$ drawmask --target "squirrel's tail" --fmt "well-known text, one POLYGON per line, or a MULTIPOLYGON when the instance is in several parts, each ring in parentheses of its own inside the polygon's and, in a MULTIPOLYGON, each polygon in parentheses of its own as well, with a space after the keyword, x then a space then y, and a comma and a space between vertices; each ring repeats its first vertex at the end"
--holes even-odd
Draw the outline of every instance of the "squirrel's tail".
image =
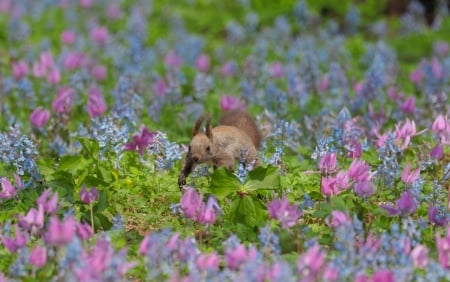
POLYGON ((234 126, 245 132, 251 139, 256 148, 259 148, 262 139, 262 135, 255 121, 247 112, 240 110, 229 110, 224 112, 219 121, 219 124, 222 125, 234 126))

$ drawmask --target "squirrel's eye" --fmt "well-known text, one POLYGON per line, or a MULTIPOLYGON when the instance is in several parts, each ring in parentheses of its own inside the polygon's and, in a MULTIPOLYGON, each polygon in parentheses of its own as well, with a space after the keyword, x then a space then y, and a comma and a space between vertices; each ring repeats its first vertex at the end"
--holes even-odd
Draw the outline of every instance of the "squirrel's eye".
POLYGON ((207 152, 210 152, 210 146, 207 146, 206 149, 207 152))

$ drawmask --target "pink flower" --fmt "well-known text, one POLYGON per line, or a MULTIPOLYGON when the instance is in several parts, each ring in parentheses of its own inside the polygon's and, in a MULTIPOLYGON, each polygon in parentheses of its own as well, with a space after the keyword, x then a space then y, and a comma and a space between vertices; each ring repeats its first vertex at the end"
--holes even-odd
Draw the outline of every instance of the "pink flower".
POLYGON ((318 164, 318 166, 319 170, 323 173, 328 173, 333 172, 336 168, 337 160, 337 156, 336 152, 325 152, 322 156, 318 164))
POLYGON ((435 119, 432 125, 432 131, 440 136, 445 135, 450 133, 450 121, 446 118, 448 117, 444 116, 441 114, 435 119))
POLYGON ((25 217, 19 215, 19 225, 34 234, 39 232, 40 231, 41 231, 44 226, 44 208, 42 204, 38 205, 38 210, 34 209, 36 208, 31 208, 28 212, 25 217))
POLYGON ((15 238, 11 238, 1 235, 0 236, 2 240, 3 245, 12 253, 14 253, 19 249, 23 247, 27 244, 29 238, 27 234, 26 233, 22 234, 18 225, 15 225, 15 238))
POLYGON ((63 64, 66 69, 73 70, 80 68, 83 63, 84 57, 84 56, 82 53, 78 52, 70 52, 72 53, 68 53, 64 59, 63 64))
POLYGON ((441 56, 446 56, 449 50, 449 46, 447 42, 443 41, 439 41, 434 43, 433 48, 436 53, 441 56))
POLYGON ((15 79, 19 80, 27 76, 29 70, 28 65, 25 61, 21 60, 20 61, 13 63, 12 62, 12 67, 13 75, 15 79))
POLYGON ((431 64, 431 69, 434 76, 439 79, 443 78, 444 74, 444 69, 440 63, 439 62, 437 58, 433 58, 431 64))
POLYGON ((331 223, 330 220, 326 220, 329 222, 326 222, 334 228, 336 228, 342 225, 346 225, 351 224, 351 220, 347 213, 342 212, 338 210, 333 210, 331 216, 331 223))
POLYGON ((421 69, 419 68, 417 68, 417 69, 411 72, 410 75, 410 81, 418 85, 421 85, 422 83, 423 77, 424 75, 421 69))
POLYGON ((220 106, 222 110, 232 110, 236 109, 243 110, 245 109, 245 104, 239 100, 240 99, 234 96, 224 95, 221 98, 220 102, 220 106))
POLYGON ((86 223, 77 223, 76 228, 76 233, 78 237, 82 240, 86 240, 93 236, 94 233, 92 229, 91 225, 90 225, 86 223))
POLYGON ((80 6, 83 8, 90 8, 92 6, 93 2, 93 0, 79 0, 80 6))
POLYGON ((197 58, 195 65, 197 69, 201 72, 206 72, 209 70, 210 66, 210 57, 204 53, 197 58))
POLYGON ((408 97, 400 106, 401 111, 402 111, 405 113, 410 113, 410 114, 414 113, 416 105, 415 100, 416 99, 412 96, 408 97))
POLYGON ((45 247, 37 246, 31 251, 29 258, 29 262, 30 264, 39 268, 45 266, 47 258, 47 251, 45 247))
POLYGON ((106 15, 107 13, 108 18, 113 19, 113 20, 120 19, 122 16, 122 12, 120 8, 117 4, 112 3, 108 5, 106 15))
POLYGON ((38 205, 42 205, 44 209, 47 213, 52 214, 56 212, 57 210, 58 194, 57 192, 53 192, 53 194, 51 189, 46 189, 41 195, 38 199, 37 202, 38 205))
POLYGON ((40 62, 43 68, 46 70, 52 69, 54 67, 54 63, 53 56, 48 52, 42 52, 40 55, 40 62))
POLYGON ((97 200, 99 195, 96 187, 92 187, 88 192, 85 185, 84 184, 80 192, 80 197, 82 202, 88 204, 89 204, 97 200))
POLYGON ((274 62, 270 67, 270 71, 271 75, 275 78, 281 78, 284 74, 284 70, 283 66, 281 62, 274 62))
POLYGON ((233 61, 228 61, 224 63, 221 69, 221 71, 222 75, 227 76, 232 76, 236 75, 237 71, 237 67, 235 62, 233 61))
POLYGON ((49 223, 48 230, 44 237, 46 242, 51 245, 62 246, 66 245, 71 242, 75 235, 76 227, 76 222, 74 218, 70 216, 62 221, 59 220, 57 216, 52 216, 49 223))
POLYGON ((34 77, 39 78, 44 77, 46 75, 46 71, 47 71, 45 67, 38 61, 33 63, 32 70, 34 77))
POLYGON ((105 80, 107 73, 107 69, 105 66, 101 65, 94 65, 91 70, 91 74, 96 80, 101 81, 105 80))
POLYGON ((320 247, 316 242, 312 247, 311 247, 303 254, 298 258, 297 263, 297 268, 300 275, 308 279, 307 281, 317 281, 318 276, 320 272, 320 270, 324 264, 326 256, 326 254, 320 247))
POLYGON ((210 254, 202 254, 197 257, 196 262, 197 267, 202 271, 212 270, 213 271, 217 271, 219 267, 220 262, 220 258, 217 254, 217 253, 214 252, 210 254))
POLYGON ((157 80, 154 86, 155 90, 157 96, 161 97, 165 95, 167 87, 165 82, 164 79, 161 78, 157 80))
POLYGON ((365 198, 367 198, 374 194, 374 187, 370 180, 369 182, 368 180, 364 181, 357 182, 354 184, 354 188, 355 194, 356 194, 360 197, 365 198))
POLYGON ((177 55, 175 51, 171 50, 166 55, 164 59, 165 66, 171 69, 178 69, 181 64, 182 58, 177 55))
POLYGON ((207 225, 212 224, 214 224, 216 219, 216 213, 221 213, 221 210, 219 205, 218 204, 216 199, 212 196, 210 196, 207 201, 206 205, 202 205, 202 207, 198 215, 198 221, 203 224, 207 225))
POLYGON ((448 270, 449 268, 450 270, 450 227, 447 227, 447 231, 445 237, 440 237, 439 233, 436 233, 436 248, 438 252, 438 259, 441 266, 448 270))
POLYGON ((64 44, 69 45, 73 44, 75 41, 75 33, 71 30, 64 30, 60 37, 61 40, 64 44))
POLYGON ((33 126, 37 128, 41 128, 45 126, 46 125, 48 121, 50 116, 50 112, 48 110, 41 108, 43 107, 38 107, 31 113, 30 118, 30 122, 32 125, 33 126))
POLYGON ((192 219, 197 219, 198 214, 201 209, 203 204, 201 195, 193 188, 189 187, 184 193, 181 198, 180 202, 181 208, 185 216, 192 219))
POLYGON ((391 270, 377 270, 374 274, 372 278, 372 281, 375 282, 395 282, 394 275, 391 270))
POLYGON ((14 187, 7 179, 3 177, 0 181, 1 183, 2 190, 0 193, 0 198, 5 199, 9 199, 14 197, 17 195, 17 191, 14 187))
POLYGON ((406 149, 409 144, 412 137, 416 135, 416 129, 415 122, 408 119, 407 119, 404 124, 398 123, 395 125, 395 129, 394 133, 395 137, 395 140, 400 143, 400 150, 402 150, 406 149))
POLYGON ((387 211, 388 211, 389 215, 390 216, 394 216, 398 215, 403 216, 411 214, 415 212, 417 208, 417 205, 411 192, 409 191, 404 191, 401 196, 396 202, 396 207, 391 204, 382 204, 381 207, 387 211))
POLYGON ((363 160, 359 160, 355 159, 351 164, 348 171, 348 174, 350 178, 357 182, 361 182, 370 180, 370 166, 363 160))
POLYGON ((415 170, 411 172, 410 173, 411 163, 407 163, 401 176, 402 181, 406 184, 412 184, 416 181, 418 180, 420 173, 420 167, 415 170))
POLYGON ((57 96, 54 100, 53 99, 52 106, 56 113, 69 113, 71 109, 73 98, 74 93, 72 89, 66 86, 62 86, 58 91, 57 96))
POLYGON ((428 261, 428 248, 425 246, 421 245, 417 245, 412 251, 410 255, 416 268, 423 268, 427 265, 428 261))
POLYGON ((319 84, 319 87, 318 88, 320 92, 324 92, 327 91, 327 90, 329 86, 329 79, 328 75, 324 75, 321 80, 319 84))
POLYGON ((100 116, 105 112, 106 108, 106 106, 102 96, 99 89, 97 87, 93 86, 88 89, 88 95, 89 95, 87 107, 88 113, 91 118, 95 118, 100 116))
POLYGON ((54 68, 47 74, 47 82, 50 84, 54 85, 58 84, 61 80, 61 74, 59 70, 60 69, 54 68))
POLYGON ((277 220, 281 223, 282 228, 287 229, 292 227, 297 224, 298 219, 302 216, 302 212, 298 209, 298 205, 294 204, 290 206, 289 201, 285 196, 280 200, 275 198, 267 204, 269 215, 270 217, 277 220))
POLYGON ((150 236, 148 235, 146 235, 141 242, 139 248, 139 253, 142 255, 146 255, 148 251, 149 247, 150 240, 150 236))
POLYGON ((91 40, 99 44, 103 44, 106 43, 109 37, 109 35, 108 31, 106 27, 98 26, 91 30, 90 35, 91 40))
POLYGON ((360 81, 362 82, 355 83, 353 88, 355 93, 357 94, 361 92, 364 86, 364 81, 360 81))
POLYGON ((251 260, 256 258, 257 250, 253 247, 251 247, 251 248, 247 250, 245 246, 242 244, 238 244, 234 249, 225 251, 225 261, 228 268, 235 270, 239 268, 239 266, 247 260, 251 260))

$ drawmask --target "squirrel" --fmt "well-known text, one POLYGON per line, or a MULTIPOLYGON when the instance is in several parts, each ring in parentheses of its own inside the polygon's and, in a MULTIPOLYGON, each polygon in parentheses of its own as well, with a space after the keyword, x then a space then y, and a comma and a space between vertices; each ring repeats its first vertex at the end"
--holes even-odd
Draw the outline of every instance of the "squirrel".
POLYGON ((195 123, 192 132, 192 139, 190 143, 184 166, 178 178, 178 183, 180 188, 186 184, 186 179, 198 163, 211 163, 215 168, 223 166, 232 171, 236 161, 241 159, 242 153, 240 152, 245 152, 244 158, 245 166, 253 162, 257 165, 258 161, 258 154, 257 150, 260 145, 262 137, 261 133, 255 121, 247 112, 240 110, 229 110, 224 113, 219 121, 219 125, 213 128, 211 125, 211 116, 203 114, 195 123), (206 121, 206 129, 204 133, 200 131, 201 124, 206 121))

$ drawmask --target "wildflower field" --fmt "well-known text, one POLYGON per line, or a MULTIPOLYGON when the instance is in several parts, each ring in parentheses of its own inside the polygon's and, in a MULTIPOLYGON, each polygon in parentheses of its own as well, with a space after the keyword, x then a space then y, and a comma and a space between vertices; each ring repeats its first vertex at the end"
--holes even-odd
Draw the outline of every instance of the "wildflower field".
POLYGON ((427 10, 417 1, 411 1, 402 14, 386 13, 386 1, 241 0, 231 1, 186 0, 181 1, 117 0, 0 0, 0 281, 436 281, 450 281, 450 118, 450 32, 449 4, 438 0, 433 19, 426 21, 427 10), (238 162, 234 171, 203 165, 197 166, 181 190, 178 183, 195 122, 202 113, 210 113, 215 126, 223 112, 232 109, 244 110, 254 117, 263 135, 258 166, 250 167, 238 162))

